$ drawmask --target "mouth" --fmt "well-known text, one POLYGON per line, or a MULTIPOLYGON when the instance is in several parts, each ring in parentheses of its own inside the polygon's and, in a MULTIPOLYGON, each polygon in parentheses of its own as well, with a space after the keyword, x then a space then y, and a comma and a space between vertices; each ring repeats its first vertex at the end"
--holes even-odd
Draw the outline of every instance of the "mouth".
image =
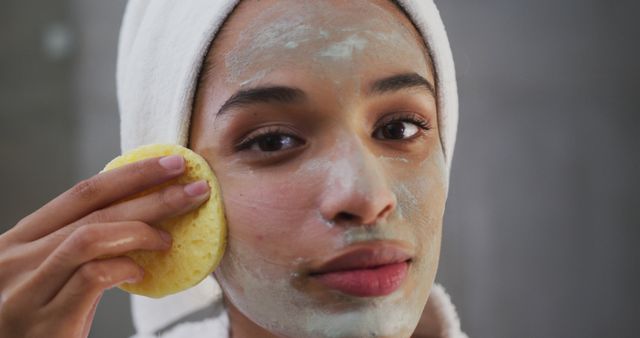
POLYGON ((349 295, 360 297, 372 297, 388 295, 398 289, 406 278, 409 266, 412 261, 412 256, 402 247, 390 242, 375 242, 348 248, 345 252, 328 260, 311 271, 310 277, 326 287, 336 290, 349 295))

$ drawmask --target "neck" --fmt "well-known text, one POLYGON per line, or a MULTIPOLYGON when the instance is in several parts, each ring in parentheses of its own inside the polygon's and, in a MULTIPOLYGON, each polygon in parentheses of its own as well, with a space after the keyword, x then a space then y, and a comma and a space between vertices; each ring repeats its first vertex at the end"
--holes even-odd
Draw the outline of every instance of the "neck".
POLYGON ((230 338, 252 338, 256 337, 273 338, 278 338, 278 336, 274 335, 265 329, 255 323, 247 317, 233 305, 233 303, 229 301, 227 297, 224 297, 224 302, 228 312, 230 329, 230 338))

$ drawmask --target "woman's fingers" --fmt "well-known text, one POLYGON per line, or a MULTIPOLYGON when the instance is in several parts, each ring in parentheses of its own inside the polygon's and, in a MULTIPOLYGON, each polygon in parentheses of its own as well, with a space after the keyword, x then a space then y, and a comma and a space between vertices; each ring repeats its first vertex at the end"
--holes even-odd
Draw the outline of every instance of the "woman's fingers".
POLYGON ((43 254, 47 254, 57 246, 67 237, 77 229, 87 224, 119 222, 130 220, 137 220, 152 225, 169 218, 188 212, 203 203, 209 196, 209 187, 206 181, 198 181, 185 185, 172 185, 150 194, 130 200, 125 201, 94 212, 71 224, 58 230, 34 243, 43 254))
MULTIPOLYGON (((64 240, 44 261, 34 272, 32 277, 20 287, 23 289, 32 292, 31 302, 33 306, 39 306, 48 302, 55 296, 77 270, 88 262, 100 257, 121 255, 134 250, 167 250, 170 246, 170 236, 166 233, 147 224, 137 221, 128 221, 126 222, 104 223, 89 224, 79 228, 64 240)), ((107 271, 98 271, 98 278, 104 275, 108 277, 107 271)), ((102 283, 112 282, 108 279, 96 281, 102 283)), ((86 272, 90 271, 80 270, 86 272)))
MULTIPOLYGON (((209 188, 205 180, 186 185, 172 185, 151 194, 117 204, 95 212, 38 240, 20 245, 14 248, 10 247, 0 253, 0 265, 4 267, 0 272, 0 286, 6 278, 12 279, 20 271, 37 270, 46 259, 51 259, 52 253, 71 236, 76 236, 70 241, 77 244, 79 239, 91 237, 91 232, 104 230, 96 230, 97 223, 110 223, 125 222, 129 220, 136 220, 143 223, 145 228, 151 229, 146 225, 155 223, 191 210, 199 205, 208 198, 209 188), (75 232, 88 225, 93 228, 88 231, 75 232)), ((109 227, 115 231, 119 227, 109 227)), ((94 246, 100 244, 96 242, 94 246)))
POLYGON ((104 290, 129 280, 136 279, 141 279, 141 269, 128 257, 113 258, 88 262, 78 269, 55 297, 47 304, 38 308, 38 323, 51 327, 59 326, 57 334, 49 333, 37 334, 33 336, 70 337, 87 337, 90 329, 98 302, 104 290))
POLYGON ((96 299, 95 299, 90 311, 86 316, 83 329, 82 328, 82 333, 79 337, 88 337, 91 328, 92 322, 96 312, 97 306, 102 297, 103 293, 104 292, 101 292, 96 299))
POLYGON ((26 242, 35 240, 79 219, 96 210, 106 206, 135 193, 145 190, 179 175, 184 171, 184 159, 178 155, 173 155, 165 157, 141 160, 94 176, 77 184, 19 222, 7 235, 17 241, 26 242))
POLYGON ((173 185, 153 193, 134 199, 130 200, 96 211, 72 224, 69 228, 73 228, 87 224, 99 222, 116 222, 128 220, 136 220, 152 225, 164 220, 187 212, 194 209, 205 201, 209 195, 209 187, 206 181, 202 180, 185 185, 173 185))
POLYGON ((44 306, 45 310, 54 313, 64 313, 64 318, 59 319, 71 322, 76 322, 81 321, 79 327, 83 330, 90 327, 97 303, 104 290, 116 286, 125 282, 133 282, 142 280, 143 274, 142 270, 133 260, 128 257, 117 257, 101 260, 96 260, 86 263, 76 270, 68 281, 51 301, 44 306))

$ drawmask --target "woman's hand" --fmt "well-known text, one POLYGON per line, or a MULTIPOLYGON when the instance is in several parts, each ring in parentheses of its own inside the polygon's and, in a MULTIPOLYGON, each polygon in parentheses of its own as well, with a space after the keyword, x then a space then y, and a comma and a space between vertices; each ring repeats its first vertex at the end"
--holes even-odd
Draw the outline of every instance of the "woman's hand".
POLYGON ((192 197, 182 185, 172 185, 151 194, 115 204, 118 201, 179 176, 184 170, 184 158, 175 155, 162 158, 147 159, 99 174, 81 182, 18 222, 13 228, 0 236, 0 332, 2 337, 87 337, 98 302, 104 290, 126 282, 137 282, 143 277, 144 270, 123 254, 133 250, 168 250, 172 244, 169 234, 153 227, 155 223, 186 212, 198 206, 208 198, 209 192, 192 197))

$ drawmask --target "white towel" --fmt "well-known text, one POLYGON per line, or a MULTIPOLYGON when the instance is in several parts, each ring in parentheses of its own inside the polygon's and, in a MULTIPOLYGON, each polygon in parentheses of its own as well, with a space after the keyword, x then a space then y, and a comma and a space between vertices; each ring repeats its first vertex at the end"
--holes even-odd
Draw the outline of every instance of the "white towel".
MULTIPOLYGON (((201 65, 210 45, 222 22, 236 5, 239 0, 130 0, 126 8, 120 34, 117 67, 117 91, 121 122, 121 148, 122 152, 150 143, 170 143, 183 145, 187 143, 192 104, 201 65)), ((432 0, 398 0, 420 32, 430 50, 437 76, 438 125, 449 172, 454 149, 458 122, 458 102, 454 63, 445 29, 436 6, 432 0)), ((132 296, 132 307, 134 323, 140 337, 151 334, 190 314, 211 306, 220 300, 220 290, 213 278, 209 277, 196 287, 159 300, 136 296, 132 296)), ((464 337, 459 328, 459 322, 447 295, 439 286, 435 285, 430 296, 430 302, 435 299, 442 322, 449 332, 446 337, 464 337)), ((200 320, 200 327, 216 326, 224 331, 229 322, 224 313, 216 320, 200 320)), ((197 332, 199 324, 189 324, 189 332, 197 332)))

